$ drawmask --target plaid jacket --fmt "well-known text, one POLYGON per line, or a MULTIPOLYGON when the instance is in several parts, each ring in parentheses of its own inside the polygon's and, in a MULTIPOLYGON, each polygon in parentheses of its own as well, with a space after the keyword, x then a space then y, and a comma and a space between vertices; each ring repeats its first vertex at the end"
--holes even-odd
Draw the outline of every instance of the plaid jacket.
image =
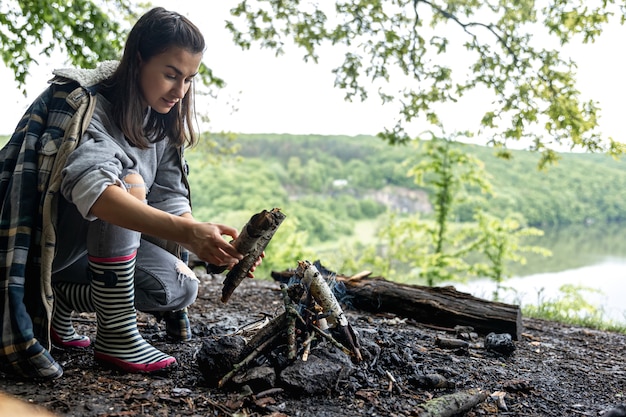
POLYGON ((50 379, 62 375, 62 369, 49 353, 50 348, 49 325, 52 311, 53 295, 51 283, 52 265, 56 241, 55 227, 62 169, 68 156, 76 146, 92 117, 96 101, 94 84, 81 85, 82 80, 77 81, 57 76, 50 85, 31 105, 22 117, 9 141, 0 151, 0 366, 1 371, 24 377, 50 379))

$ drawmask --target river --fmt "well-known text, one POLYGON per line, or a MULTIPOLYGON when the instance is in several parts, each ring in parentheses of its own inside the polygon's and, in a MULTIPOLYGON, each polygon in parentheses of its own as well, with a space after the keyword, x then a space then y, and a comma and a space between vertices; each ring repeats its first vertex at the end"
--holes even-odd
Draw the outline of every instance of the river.
MULTIPOLYGON (((504 288, 499 291, 499 300, 506 302, 524 305, 563 298, 560 288, 566 284, 583 287, 590 290, 580 290, 585 300, 601 310, 603 318, 626 324, 626 304, 623 299, 626 295, 626 226, 592 226, 573 226, 545 231, 545 235, 532 243, 546 248, 552 251, 552 256, 546 258, 535 256, 529 256, 526 265, 515 264, 510 266, 511 277, 502 284, 504 288)), ((453 283, 457 289, 482 298, 493 299, 494 282, 486 279, 478 279, 467 283, 453 283)))

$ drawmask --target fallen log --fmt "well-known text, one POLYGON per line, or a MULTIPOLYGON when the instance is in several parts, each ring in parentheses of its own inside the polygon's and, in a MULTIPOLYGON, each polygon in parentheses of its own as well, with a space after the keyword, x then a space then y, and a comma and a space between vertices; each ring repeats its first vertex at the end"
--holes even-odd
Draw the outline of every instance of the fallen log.
MULTIPOLYGON (((354 278, 337 275, 335 279, 345 285, 344 303, 354 308, 374 313, 390 313, 415 320, 420 323, 452 329, 457 326, 470 326, 477 332, 482 334, 497 333, 509 333, 514 340, 520 340, 523 329, 520 306, 486 300, 458 291, 453 286, 439 287, 431 287, 398 283, 386 280, 382 277, 369 277, 362 275, 354 278)), ((292 270, 283 272, 272 272, 272 277, 279 282, 294 274, 292 270)))
POLYGON ((419 405, 416 411, 418 417, 450 417, 458 415, 469 410, 485 400, 488 396, 487 392, 476 389, 469 389, 471 390, 461 391, 435 398, 419 405))

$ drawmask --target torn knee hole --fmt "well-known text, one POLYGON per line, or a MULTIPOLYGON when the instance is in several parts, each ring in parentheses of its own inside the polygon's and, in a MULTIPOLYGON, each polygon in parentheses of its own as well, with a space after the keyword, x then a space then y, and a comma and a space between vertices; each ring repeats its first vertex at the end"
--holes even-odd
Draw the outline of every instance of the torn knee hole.
POLYGON ((184 280, 185 278, 198 280, 197 279, 197 277, 195 273, 182 261, 178 260, 176 263, 176 271, 180 280, 184 280))

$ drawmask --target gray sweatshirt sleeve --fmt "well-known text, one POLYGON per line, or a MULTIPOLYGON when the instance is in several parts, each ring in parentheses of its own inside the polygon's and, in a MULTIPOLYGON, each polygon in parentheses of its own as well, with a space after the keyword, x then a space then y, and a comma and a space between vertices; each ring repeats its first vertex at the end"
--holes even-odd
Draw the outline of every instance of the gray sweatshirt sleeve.
POLYGON ((69 156, 62 174, 61 193, 69 202, 73 203, 84 218, 88 220, 95 220, 95 216, 88 214, 92 206, 109 185, 122 185, 120 180, 124 162, 128 159, 117 145, 113 142, 88 130, 81 139, 81 143, 69 156))

